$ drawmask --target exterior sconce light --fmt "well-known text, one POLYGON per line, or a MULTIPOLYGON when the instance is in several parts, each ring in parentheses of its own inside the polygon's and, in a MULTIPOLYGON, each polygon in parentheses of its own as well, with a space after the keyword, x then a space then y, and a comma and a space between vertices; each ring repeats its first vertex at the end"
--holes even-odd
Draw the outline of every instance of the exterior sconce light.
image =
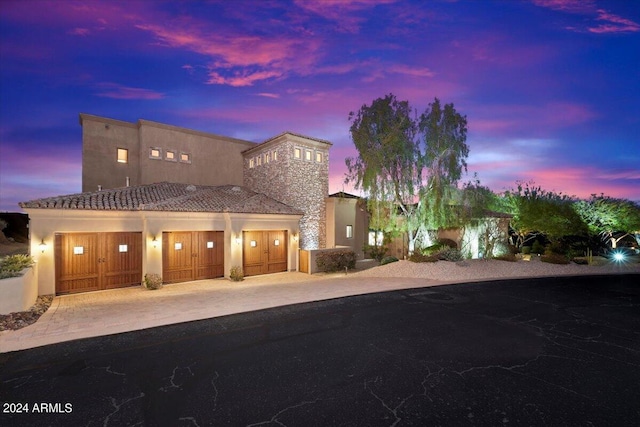
POLYGON ((152 244, 153 248, 157 248, 158 246, 158 241, 154 235, 152 242, 152 244))
POLYGON ((240 245, 242 241, 241 234, 239 233, 237 233, 235 239, 236 244, 240 245))
POLYGON ((294 242, 297 242, 298 240, 298 234, 297 232, 293 232, 292 234, 292 238, 294 242))
POLYGON ((41 251, 41 253, 44 253, 46 249, 47 245, 44 241, 44 239, 42 239, 40 245, 39 243, 39 247, 41 251))

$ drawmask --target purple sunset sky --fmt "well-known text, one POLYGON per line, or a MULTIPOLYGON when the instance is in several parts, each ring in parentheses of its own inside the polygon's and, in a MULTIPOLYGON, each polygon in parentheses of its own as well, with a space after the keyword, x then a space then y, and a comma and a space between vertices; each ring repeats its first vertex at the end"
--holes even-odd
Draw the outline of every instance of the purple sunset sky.
POLYGON ((348 113, 389 93, 409 102, 421 113, 436 96, 468 118, 469 180, 475 171, 483 184, 498 192, 514 186, 516 180, 533 181, 546 189, 586 198, 593 192, 640 201, 640 5, 634 1, 568 0, 459 1, 329 0, 176 2, 172 1, 0 1, 0 211, 20 211, 18 201, 81 192, 81 128, 77 117, 80 112, 133 122, 143 119, 259 142, 287 130, 332 141, 329 192, 343 190, 344 158, 355 154, 349 134, 348 113))

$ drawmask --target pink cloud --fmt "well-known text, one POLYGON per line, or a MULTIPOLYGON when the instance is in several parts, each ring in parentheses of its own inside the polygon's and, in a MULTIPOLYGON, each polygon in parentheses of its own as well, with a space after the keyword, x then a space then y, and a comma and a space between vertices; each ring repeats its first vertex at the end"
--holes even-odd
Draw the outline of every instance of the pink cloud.
POLYGON ((583 13, 593 11, 595 8, 595 0, 532 0, 533 4, 537 6, 553 9, 553 10, 569 12, 574 13, 583 13))
POLYGON ((83 37, 88 35, 92 32, 89 29, 85 28, 75 28, 67 32, 68 34, 72 35, 83 36, 83 37))
POLYGON ((166 96, 162 93, 151 90, 124 86, 114 83, 108 83, 106 82, 98 84, 100 92, 95 95, 102 97, 119 99, 155 100, 162 99, 166 96))
POLYGON ((593 33, 609 33, 632 32, 636 32, 640 31, 640 24, 630 20, 608 12, 598 8, 598 16, 595 20, 608 22, 595 27, 590 27, 589 31, 593 33))

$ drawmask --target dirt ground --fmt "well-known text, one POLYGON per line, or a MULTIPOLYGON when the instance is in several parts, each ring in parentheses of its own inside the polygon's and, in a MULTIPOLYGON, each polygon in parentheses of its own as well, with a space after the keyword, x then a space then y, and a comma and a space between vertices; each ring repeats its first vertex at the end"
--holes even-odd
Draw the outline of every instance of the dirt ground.
POLYGON ((29 245, 26 243, 12 242, 8 240, 7 241, 0 243, 0 257, 9 255, 24 254, 29 254, 29 245))

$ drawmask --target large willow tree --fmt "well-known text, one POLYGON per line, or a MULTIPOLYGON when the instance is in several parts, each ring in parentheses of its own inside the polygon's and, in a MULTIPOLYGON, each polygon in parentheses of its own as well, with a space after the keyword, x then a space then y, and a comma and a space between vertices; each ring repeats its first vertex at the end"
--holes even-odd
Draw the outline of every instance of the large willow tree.
POLYGON ((469 151, 466 145, 466 118, 459 115, 450 103, 442 108, 437 98, 419 119, 407 101, 398 101, 392 93, 382 98, 378 98, 369 105, 363 105, 358 112, 349 114, 351 138, 358 152, 358 157, 345 159, 348 170, 345 181, 366 192, 372 211, 383 208, 388 214, 390 223, 400 224, 408 234, 409 251, 413 252, 416 243, 422 232, 426 231, 425 225, 436 228, 444 225, 446 215, 442 214, 448 204, 447 197, 459 179, 469 151), (396 215, 402 216, 404 221, 397 221, 396 215))

